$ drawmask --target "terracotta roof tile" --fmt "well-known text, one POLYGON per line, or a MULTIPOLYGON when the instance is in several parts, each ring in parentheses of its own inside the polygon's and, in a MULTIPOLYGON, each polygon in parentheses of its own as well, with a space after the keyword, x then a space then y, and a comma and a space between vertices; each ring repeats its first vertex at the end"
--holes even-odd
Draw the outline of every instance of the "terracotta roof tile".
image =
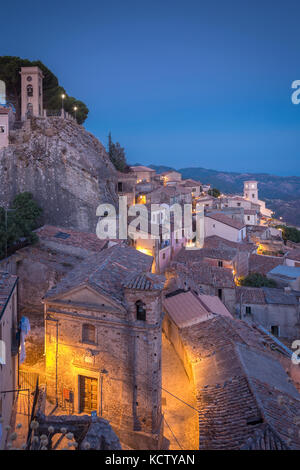
POLYGON ((163 290, 165 282, 165 278, 163 275, 159 275, 148 272, 144 273, 138 273, 130 274, 123 284, 123 286, 130 289, 143 290, 163 290))
POLYGON ((35 231, 41 240, 46 240, 54 242, 58 244, 64 245, 68 245, 76 247, 85 249, 92 252, 98 252, 102 250, 107 244, 107 240, 100 240, 95 233, 82 232, 77 230, 49 225, 45 225, 35 231))
POLYGON ((233 248, 237 250, 243 251, 247 251, 250 253, 255 249, 255 245, 253 243, 241 242, 240 243, 227 240, 215 235, 208 237, 205 238, 204 245, 205 248, 211 248, 226 249, 233 248))
POLYGON ((292 250, 287 253, 286 258, 289 259, 297 261, 300 261, 300 249, 294 249, 296 250, 292 250))
POLYGON ((245 228, 245 224, 236 220, 231 218, 224 214, 217 213, 210 214, 210 213, 205 215, 208 217, 226 225, 227 225, 238 230, 241 230, 244 226, 245 228))
POLYGON ((291 382, 279 360, 279 354, 271 349, 271 338, 267 338, 255 328, 245 322, 220 316, 216 317, 185 329, 181 331, 181 338, 187 355, 193 366, 199 415, 199 438, 200 449, 237 449, 254 447, 260 449, 269 448, 273 449, 280 448, 300 449, 299 429, 296 420, 299 416, 300 396, 291 382), (258 442, 257 435, 264 438, 258 442))
POLYGON ((189 326, 194 325, 202 321, 204 321, 212 317, 212 313, 201 303, 195 294, 190 291, 181 292, 176 295, 168 294, 170 295, 164 298, 163 303, 164 308, 168 313, 171 318, 178 327, 179 328, 185 328, 189 326))
POLYGON ((115 245, 110 248, 105 249, 98 254, 94 254, 86 258, 55 286, 47 292, 45 299, 54 298, 68 291, 85 283, 87 283, 94 289, 100 292, 111 296, 117 300, 123 303, 123 292, 122 285, 130 273, 136 273, 150 271, 152 266, 153 258, 138 251, 131 247, 119 245, 115 245))
POLYGON ((249 272, 255 273, 253 272, 259 273, 265 275, 275 267, 279 265, 282 265, 284 261, 284 258, 280 257, 274 257, 255 254, 251 254, 249 260, 249 272))

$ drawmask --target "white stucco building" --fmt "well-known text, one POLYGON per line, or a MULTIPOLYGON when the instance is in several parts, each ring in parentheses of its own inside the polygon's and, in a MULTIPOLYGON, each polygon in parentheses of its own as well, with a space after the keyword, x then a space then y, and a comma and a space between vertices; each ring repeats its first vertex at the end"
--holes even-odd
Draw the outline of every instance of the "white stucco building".
POLYGON ((205 238, 211 236, 218 236, 230 241, 237 242, 243 241, 246 237, 246 225, 241 222, 223 214, 217 213, 211 214, 205 214, 205 238))

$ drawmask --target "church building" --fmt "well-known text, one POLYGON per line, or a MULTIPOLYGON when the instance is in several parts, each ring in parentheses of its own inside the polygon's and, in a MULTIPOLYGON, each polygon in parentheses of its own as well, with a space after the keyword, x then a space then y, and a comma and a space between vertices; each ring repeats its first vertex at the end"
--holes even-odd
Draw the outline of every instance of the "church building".
POLYGON ((161 368, 162 314, 162 293, 165 277, 151 273, 153 258, 140 252, 129 246, 115 245, 84 261, 46 294, 44 301, 45 315, 45 344, 47 387, 48 398, 55 403, 68 407, 74 413, 93 413, 102 416, 110 422, 121 441, 135 449, 158 449, 162 447, 163 431, 163 420, 161 406, 161 368))

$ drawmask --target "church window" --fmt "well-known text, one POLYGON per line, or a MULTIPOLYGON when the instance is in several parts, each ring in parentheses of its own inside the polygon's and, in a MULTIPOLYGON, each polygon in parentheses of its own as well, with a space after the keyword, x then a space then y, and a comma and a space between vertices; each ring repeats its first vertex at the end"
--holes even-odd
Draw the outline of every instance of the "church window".
POLYGON ((140 300, 138 300, 135 305, 136 305, 136 316, 137 320, 146 321, 146 313, 145 304, 140 300))
POLYGON ((90 324, 86 324, 83 324, 82 331, 82 342, 84 343, 95 344, 96 335, 95 326, 90 324))
POLYGON ((32 97, 33 95, 33 89, 32 85, 27 85, 27 95, 28 97, 32 97))

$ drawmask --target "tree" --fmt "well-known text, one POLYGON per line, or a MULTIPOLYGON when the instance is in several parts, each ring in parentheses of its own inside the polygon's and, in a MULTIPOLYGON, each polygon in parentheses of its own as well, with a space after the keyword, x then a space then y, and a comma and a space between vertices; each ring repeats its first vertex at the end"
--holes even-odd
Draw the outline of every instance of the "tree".
POLYGON ((7 97, 8 101, 13 103, 16 109, 17 115, 20 119, 21 99, 21 85, 20 68, 26 66, 38 66, 42 71, 44 76, 43 83, 43 100, 45 109, 54 110, 61 110, 61 95, 65 93, 64 107, 67 112, 74 115, 74 106, 77 106, 76 117, 77 121, 80 125, 86 120, 89 111, 86 105, 82 102, 72 97, 68 96, 64 88, 60 86, 57 77, 40 61, 31 61, 19 57, 9 56, 0 56, 0 80, 2 80, 6 83, 7 97))
POLYGON ((239 284, 242 286, 255 287, 265 287, 276 288, 277 286, 276 282, 273 280, 266 277, 266 276, 259 273, 252 273, 245 277, 241 277, 239 280, 239 284))
POLYGON ((42 213, 42 209, 37 204, 34 200, 31 193, 25 192, 16 196, 11 207, 12 211, 5 211, 5 209, 0 206, 0 259, 6 255, 6 246, 10 252, 19 243, 21 238, 26 243, 32 243, 37 240, 37 236, 32 231, 38 227, 38 220, 42 213))
POLYGON ((216 198, 217 198, 221 195, 220 191, 216 188, 213 188, 208 190, 208 194, 216 198))
POLYGON ((126 161, 125 150, 126 149, 122 148, 118 142, 114 143, 113 143, 110 131, 108 138, 108 154, 111 161, 116 169, 121 172, 127 172, 129 171, 129 167, 126 161))
POLYGON ((277 225, 276 228, 282 230, 282 236, 284 241, 289 240, 295 243, 300 243, 300 231, 293 227, 289 227, 282 225, 277 225))

